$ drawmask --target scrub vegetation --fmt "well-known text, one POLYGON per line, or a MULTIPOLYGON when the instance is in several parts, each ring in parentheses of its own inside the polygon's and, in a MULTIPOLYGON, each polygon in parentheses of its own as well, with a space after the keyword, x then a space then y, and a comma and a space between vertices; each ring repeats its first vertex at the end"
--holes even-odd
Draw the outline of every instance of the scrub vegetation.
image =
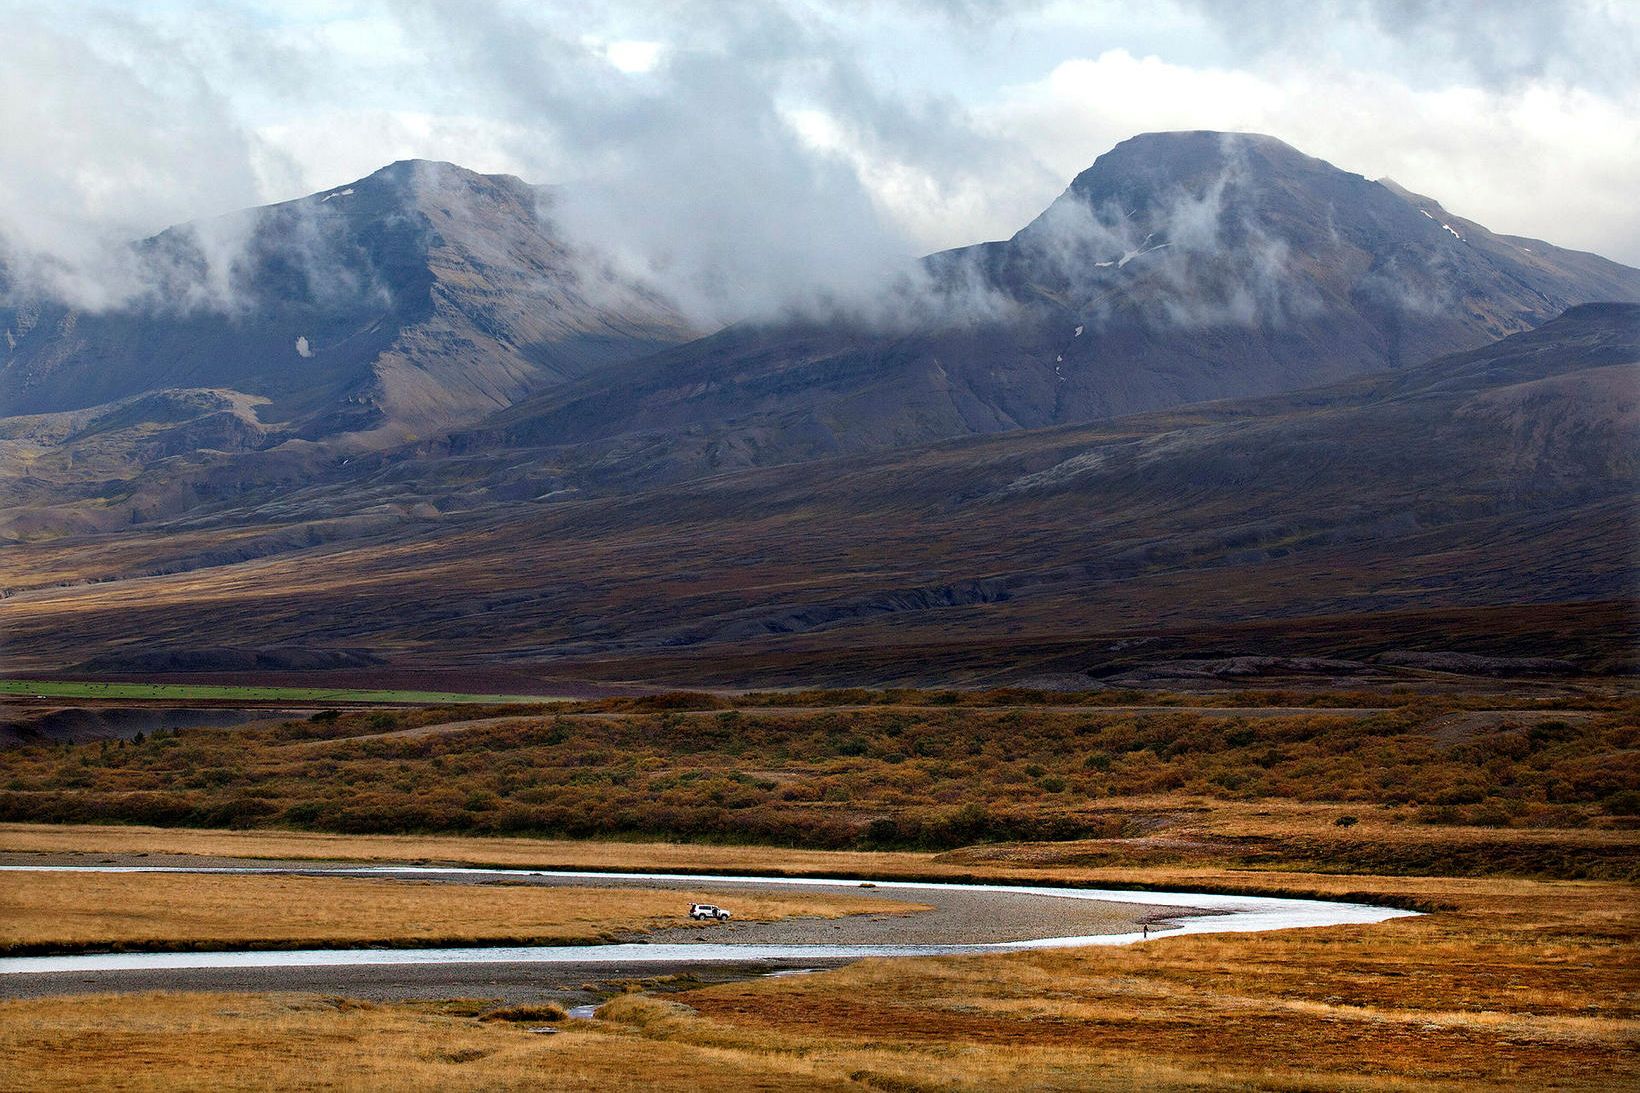
POLYGON ((753 842, 820 848, 945 849, 1003 840, 1083 840, 1105 845, 1106 860, 1159 864, 1210 860, 1390 872, 1514 873, 1571 877, 1635 876, 1628 837, 1640 813, 1640 700, 1598 692, 1546 700, 1479 695, 1237 695, 1234 708, 1169 697, 1150 705, 1113 705, 1112 695, 1077 700, 1018 692, 971 696, 929 691, 883 696, 843 692, 728 699, 698 694, 608 700, 517 712, 505 706, 323 714, 266 728, 166 732, 130 742, 27 746, 0 753, 0 819, 306 829, 347 833, 449 833, 753 842), (1295 828, 1273 822, 1276 805, 1297 818, 1295 828), (1577 832, 1570 841, 1543 837, 1553 831, 1577 832))

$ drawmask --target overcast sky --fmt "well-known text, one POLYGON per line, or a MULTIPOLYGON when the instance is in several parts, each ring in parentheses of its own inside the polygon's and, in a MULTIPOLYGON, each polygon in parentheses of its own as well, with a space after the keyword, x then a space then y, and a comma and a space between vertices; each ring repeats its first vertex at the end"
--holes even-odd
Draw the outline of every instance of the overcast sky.
POLYGON ((826 2, 819 0, 517 3, 351 0, 0 0, 8 40, 0 78, 0 234, 13 248, 78 260, 108 239, 141 236, 178 221, 300 195, 352 180, 396 159, 421 156, 561 184, 583 196, 582 227, 608 233, 615 247, 668 247, 757 276, 792 278, 803 260, 832 270, 1012 234, 1113 143, 1142 131, 1194 128, 1264 131, 1367 177, 1388 176, 1495 230, 1536 236, 1640 265, 1640 9, 1637 0, 1343 0, 1176 0, 1156 3, 826 2))

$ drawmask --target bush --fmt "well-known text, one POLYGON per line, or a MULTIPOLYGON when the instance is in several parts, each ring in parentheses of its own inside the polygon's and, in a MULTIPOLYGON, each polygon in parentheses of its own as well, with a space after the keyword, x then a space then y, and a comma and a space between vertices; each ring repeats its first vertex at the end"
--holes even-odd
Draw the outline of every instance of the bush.
MULTIPOLYGON (((595 704, 508 713, 507 724, 450 734, 354 741, 392 721, 401 729, 469 719, 483 710, 436 708, 320 714, 315 720, 235 731, 151 732, 140 746, 32 744, 0 752, 0 818, 36 821, 288 826, 347 832, 455 832, 692 839, 826 847, 898 847, 940 850, 982 842, 1133 836, 1153 829, 1091 808, 1097 801, 1181 792, 1210 801, 1286 799, 1333 804, 1335 831, 1351 827, 1376 804, 1402 806, 1388 822, 1631 827, 1640 812, 1640 777, 1626 760, 1640 744, 1640 701, 1601 703, 1578 721, 1498 719, 1457 742, 1438 742, 1429 729, 1451 705, 1407 706, 1358 720, 1320 712, 1260 721, 1255 730, 1180 711, 996 710, 966 692, 958 705, 935 704, 932 691, 899 694, 916 711, 876 709, 877 694, 862 694, 849 710, 796 711, 833 699, 784 695, 767 710, 730 711, 698 698, 612 699, 609 715, 587 718, 595 704), (332 739, 325 748, 286 748, 292 740, 332 739)), ((1335 838, 1337 848, 1355 847, 1364 840, 1335 838)))
POLYGON ((1640 816, 1640 791, 1634 790, 1625 790, 1608 796, 1603 803, 1603 807, 1609 814, 1621 816, 1640 816))
POLYGON ((560 1006, 551 1002, 523 1004, 494 1009, 480 1015, 479 1020, 487 1022, 550 1023, 562 1021, 568 1019, 568 1013, 560 1006))

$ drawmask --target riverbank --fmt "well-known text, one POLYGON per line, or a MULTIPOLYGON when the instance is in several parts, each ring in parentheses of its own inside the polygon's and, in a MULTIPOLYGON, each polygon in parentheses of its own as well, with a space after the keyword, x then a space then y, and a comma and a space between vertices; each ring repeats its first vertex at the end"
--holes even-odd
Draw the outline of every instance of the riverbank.
POLYGON ((1634 992, 1640 930, 1632 886, 1607 882, 1548 882, 1511 879, 1330 877, 1268 876, 1269 887, 1353 886, 1362 893, 1442 903, 1446 911, 1369 925, 1245 934, 1167 937, 1142 945, 862 962, 816 974, 716 984, 662 975, 625 985, 579 967, 481 968, 437 1002, 372 1002, 369 983, 358 983, 347 1001, 317 984, 289 992, 96 995, 0 1002, 0 1070, 40 1076, 39 1088, 85 1088, 117 1062, 128 1088, 226 1089, 280 1086, 437 1088, 624 1088, 899 1089, 1089 1088, 1220 1089, 1611 1089, 1640 1079, 1634 1044, 1640 1032, 1634 992), (597 1021, 565 1021, 508 1000, 517 988, 583 988, 608 998, 597 1021), (484 1020, 498 1011, 534 1017, 484 1020))
MULTIPOLYGON (((342 947, 405 948, 413 947, 567 945, 621 941, 684 925, 690 903, 732 904, 739 924, 798 918, 826 922, 846 915, 897 916, 928 910, 926 905, 874 895, 832 891, 750 892, 700 886, 657 888, 599 886, 589 882, 498 884, 495 878, 472 878, 472 884, 416 878, 97 871, 136 867, 141 860, 129 858, 85 871, 9 856, 6 871, 0 874, 0 958, 88 952, 190 952, 220 950, 283 950, 342 947)), ((200 868, 233 868, 217 860, 200 868)))
POLYGON ((459 993, 478 976, 506 975, 520 981, 508 1000, 587 1002, 544 990, 529 965, 594 969, 603 980, 670 975, 745 966, 751 975, 773 969, 837 964, 865 957, 1061 943, 1066 939, 1126 942, 1150 930, 1229 928, 1250 915, 1263 927, 1360 918, 1365 909, 1225 897, 905 882, 505 870, 420 866, 354 866, 203 859, 164 866, 52 864, 11 854, 0 899, 0 936, 28 935, 27 950, 51 955, 0 958, 0 997, 115 991, 206 989, 317 989, 353 995, 363 986, 376 998, 443 998, 459 993), (687 922, 684 911, 698 901, 733 908, 730 922, 687 922), (484 931, 476 941, 439 939, 453 923, 484 931), (519 929, 544 927, 564 931, 541 940, 514 938, 519 929), (334 933, 368 940, 302 943, 334 933))

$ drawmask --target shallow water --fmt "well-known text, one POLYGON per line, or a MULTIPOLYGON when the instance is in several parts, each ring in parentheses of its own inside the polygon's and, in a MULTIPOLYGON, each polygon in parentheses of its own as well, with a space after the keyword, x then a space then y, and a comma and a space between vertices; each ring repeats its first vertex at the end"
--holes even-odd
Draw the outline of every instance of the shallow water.
MULTIPOLYGON (((837 962, 864 958, 951 955, 1093 945, 1122 945, 1146 940, 1142 932, 1049 937, 985 944, 915 945, 781 945, 723 942, 634 943, 549 946, 404 949, 351 949, 94 954, 0 959, 0 974, 196 969, 432 964, 557 963, 626 965, 647 964, 716 964, 757 960, 837 962)), ((869 884, 876 890, 931 893, 959 891, 1139 904, 1160 904, 1208 912, 1177 917, 1150 929, 1150 938, 1172 935, 1255 931, 1373 923, 1416 914, 1410 911, 1331 901, 1201 893, 904 881, 687 874, 401 866, 330 867, 0 866, 0 871, 30 872, 290 874, 330 876, 367 876, 525 878, 850 889, 869 884)))

